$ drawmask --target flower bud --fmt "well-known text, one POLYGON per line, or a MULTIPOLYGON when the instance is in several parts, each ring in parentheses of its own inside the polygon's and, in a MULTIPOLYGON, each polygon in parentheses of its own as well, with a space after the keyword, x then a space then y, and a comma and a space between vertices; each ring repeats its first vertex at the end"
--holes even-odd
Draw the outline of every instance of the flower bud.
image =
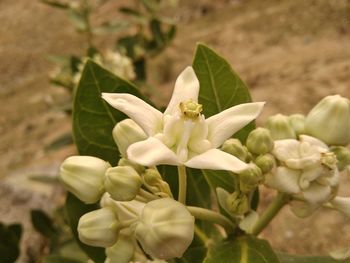
POLYGON ((321 100, 309 113, 306 118, 305 125, 305 129, 307 134, 311 135, 318 138, 324 142, 330 145, 346 145, 350 143, 350 103, 349 99, 342 97, 338 95, 328 96, 321 100))
POLYGON ((221 148, 222 150, 223 151, 228 153, 238 158, 243 161, 246 161, 248 155, 248 151, 247 150, 238 139, 237 139, 232 138, 225 141, 221 148))
POLYGON ((246 144, 249 151, 255 154, 265 154, 269 152, 273 149, 274 143, 273 138, 272 138, 269 130, 264 128, 258 128, 249 133, 246 144))
POLYGON ((287 117, 289 118, 289 122, 292 128, 296 134, 298 136, 305 133, 305 116, 301 114, 294 114, 287 117))
POLYGON ((142 176, 144 185, 153 193, 157 195, 159 195, 163 197, 172 197, 171 189, 170 188, 167 182, 164 181, 158 171, 154 169, 146 169, 142 176))
POLYGON ((337 161, 338 159, 337 166, 339 171, 343 171, 346 167, 346 166, 350 165, 350 151, 348 148, 341 146, 333 146, 329 149, 336 155, 337 161))
POLYGON ((125 119, 117 124, 114 128, 112 132, 113 137, 118 147, 119 151, 123 157, 126 157, 126 152, 128 147, 132 144, 139 141, 145 140, 148 137, 145 133, 133 120, 129 119, 125 119))
POLYGON ((120 223, 116 215, 112 209, 105 207, 85 214, 79 219, 78 228, 79 239, 84 243, 88 245, 100 247, 107 247, 111 246, 117 242, 119 232, 120 228, 120 223))
POLYGON ((68 158, 61 164, 59 178, 60 180, 68 190, 76 196, 82 201, 88 204, 97 202, 101 197, 104 191, 104 179, 106 170, 110 167, 110 164, 101 159, 95 157, 89 156, 72 156, 68 158))
POLYGON ((276 165, 276 161, 273 155, 269 154, 264 154, 266 155, 261 155, 256 158, 255 163, 261 170, 263 174, 265 174, 271 171, 275 166, 276 165))
POLYGON ((145 252, 153 257, 160 259, 165 259, 180 258, 192 242, 194 235, 194 217, 192 216, 184 205, 170 198, 161 198, 147 203, 142 212, 140 219, 140 221, 136 227, 135 234, 142 247, 145 252))
POLYGON ((230 212, 230 214, 239 215, 243 215, 248 212, 250 208, 249 201, 249 200, 246 194, 236 191, 228 196, 226 200, 226 206, 227 208, 230 212))
POLYGON ((106 251, 106 255, 107 257, 105 263, 129 263, 133 257, 134 256, 135 246, 134 241, 129 237, 124 235, 120 235, 116 243, 112 246, 107 248, 106 251))
POLYGON ((265 126, 270 131, 271 135, 274 140, 289 139, 294 139, 296 138, 296 134, 294 130, 290 124, 289 119, 287 116, 281 114, 277 114, 268 118, 268 119, 265 126))
POLYGON ((106 191, 110 194, 113 199, 117 201, 130 201, 134 199, 138 193, 142 185, 142 181, 140 175, 130 166, 118 166, 107 169, 106 173, 105 186, 106 191))
POLYGON ((262 182, 263 178, 261 169, 256 165, 254 163, 250 163, 249 165, 248 163, 248 168, 243 171, 239 174, 239 186, 240 190, 244 193, 248 193, 252 191, 262 182))
POLYGON ((118 166, 129 166, 133 167, 138 174, 142 174, 144 172, 145 168, 142 166, 125 158, 120 158, 118 162, 118 166))

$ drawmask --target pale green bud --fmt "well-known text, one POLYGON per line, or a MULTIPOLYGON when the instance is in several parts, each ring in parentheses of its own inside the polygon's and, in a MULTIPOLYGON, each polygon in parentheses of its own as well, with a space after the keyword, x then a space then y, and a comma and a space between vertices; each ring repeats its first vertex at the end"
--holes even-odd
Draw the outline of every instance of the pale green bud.
POLYGON ((226 200, 226 206, 230 213, 230 214, 237 215, 243 215, 249 211, 250 210, 249 199, 246 194, 236 191, 228 196, 226 200))
POLYGON ((255 154, 265 154, 269 152, 273 149, 274 145, 274 142, 269 130, 264 128, 258 128, 254 130, 248 135, 248 137, 246 143, 247 147, 249 151, 255 154))
POLYGON ((350 165, 350 151, 348 148, 341 146, 333 146, 329 149, 336 155, 337 161, 338 159, 337 166, 339 171, 343 171, 346 167, 346 166, 350 165))
POLYGON ((270 131, 271 135, 274 140, 289 139, 294 139, 296 138, 296 134, 294 130, 290 124, 289 119, 287 116, 281 114, 277 114, 268 118, 268 119, 265 126, 270 131))
POLYGON ((112 132, 113 138, 116 143, 118 147, 119 151, 123 157, 126 157, 127 155, 126 151, 129 146, 134 143, 147 139, 147 136, 140 126, 137 125, 133 120, 129 119, 125 119, 117 124, 114 128, 112 132))
POLYGON ((243 161, 246 161, 248 155, 248 151, 247 150, 238 139, 231 138, 231 139, 226 140, 223 144, 221 148, 221 150, 230 154, 238 158, 243 161))
POLYGON ((289 122, 291 126, 295 132, 297 136, 305 133, 305 116, 301 114, 294 114, 287 117, 289 118, 289 122))
POLYGON ((120 229, 120 223, 116 215, 111 208, 105 207, 85 214, 79 219, 78 228, 79 239, 84 243, 88 245, 100 247, 109 247, 117 242, 118 236, 120 229))
POLYGON ((306 134, 308 134, 318 138, 327 144, 332 145, 346 145, 350 143, 350 103, 349 99, 342 97, 338 95, 328 96, 321 100, 309 113, 306 118, 305 124, 306 134))
POLYGON ((130 166, 134 168, 137 172, 137 173, 142 174, 144 172, 145 168, 145 167, 142 166, 125 158, 120 158, 118 162, 118 166, 130 166))
POLYGON ((139 222, 136 227, 135 232, 136 237, 145 252, 153 257, 165 260, 175 258, 180 258, 190 245, 194 236, 194 224, 195 220, 184 205, 170 198, 161 198, 147 203, 142 212, 139 222))
POLYGON ((105 263, 129 263, 132 259, 134 255, 135 250, 135 246, 134 242, 131 237, 126 236, 121 234, 118 238, 117 243, 116 243, 112 246, 107 248, 106 251, 106 255, 107 257, 105 263))
POLYGON ((265 174, 271 171, 275 166, 276 165, 276 161, 273 155, 269 154, 264 154, 266 155, 261 155, 256 158, 255 163, 261 170, 263 174, 265 174))
POLYGON ((144 185, 153 193, 160 196, 165 197, 172 197, 172 196, 171 190, 167 182, 164 181, 158 171, 154 169, 146 169, 142 175, 144 185))
POLYGON ((138 193, 142 185, 142 181, 140 175, 130 166, 119 166, 110 168, 106 171, 105 186, 106 191, 110 194, 113 199, 117 201, 130 201, 134 199, 138 193))
POLYGON ((254 190, 263 180, 262 172, 260 168, 256 165, 253 163, 248 163, 248 168, 243 171, 239 174, 239 185, 240 191, 244 193, 248 193, 254 190))
POLYGON ((74 194, 78 198, 85 203, 89 204, 92 203, 96 203, 101 197, 104 192, 104 182, 105 174, 106 170, 110 167, 110 164, 101 159, 95 157, 89 156, 71 156, 64 161, 61 165, 60 169, 59 178, 67 190, 74 194))

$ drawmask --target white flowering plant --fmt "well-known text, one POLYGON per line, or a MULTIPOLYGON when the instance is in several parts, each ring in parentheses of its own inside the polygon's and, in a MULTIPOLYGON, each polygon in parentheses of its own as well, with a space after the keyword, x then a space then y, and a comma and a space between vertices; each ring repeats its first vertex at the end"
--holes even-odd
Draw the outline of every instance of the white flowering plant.
POLYGON ((259 263, 318 262, 322 263, 349 262, 350 248, 331 252, 331 256, 305 257, 276 253, 266 240, 259 239, 259 235, 284 205, 289 205, 296 216, 306 217, 321 207, 338 210, 350 217, 350 197, 339 197, 338 192, 341 172, 346 170, 350 163, 349 136, 350 114, 350 101, 338 95, 327 97, 314 107, 307 116, 297 114, 289 116, 279 115, 271 116, 263 127, 256 128, 254 121, 263 110, 265 102, 252 102, 248 89, 226 60, 205 45, 198 44, 192 65, 185 68, 177 78, 171 99, 163 112, 141 94, 133 84, 115 75, 91 60, 87 61, 75 96, 73 112, 73 128, 74 138, 80 155, 67 158, 62 164, 60 170, 60 180, 69 192, 66 203, 67 214, 74 234, 81 247, 94 262, 128 263, 133 262, 250 262, 259 263), (259 188, 265 186, 276 192, 275 197, 265 209, 259 208, 259 188))

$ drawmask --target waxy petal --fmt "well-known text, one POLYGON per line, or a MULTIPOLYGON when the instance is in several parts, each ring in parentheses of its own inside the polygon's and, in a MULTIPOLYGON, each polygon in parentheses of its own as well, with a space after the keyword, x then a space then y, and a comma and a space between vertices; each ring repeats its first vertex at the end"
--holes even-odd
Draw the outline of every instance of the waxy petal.
POLYGON ((218 170, 224 170, 231 171, 235 173, 240 173, 248 167, 246 163, 243 162, 237 158, 232 155, 217 149, 211 149, 207 151, 192 158, 184 164, 187 166, 193 168, 201 169, 218 170))
POLYGON ((166 146, 159 140, 150 136, 147 140, 142 141, 132 144, 127 150, 127 155, 128 159, 134 162, 144 166, 148 166, 148 167, 160 164, 177 165, 181 164, 178 159, 177 155, 166 146))
POLYGON ((137 123, 144 131, 147 135, 151 136, 157 133, 161 127, 163 115, 162 113, 136 96, 130 94, 120 93, 102 93, 102 98, 113 107, 122 112, 137 123))
POLYGON ((199 82, 194 71, 192 67, 187 67, 178 77, 176 81, 172 96, 167 108, 164 113, 165 114, 171 114, 175 111, 174 110, 178 108, 180 103, 183 102, 187 101, 192 100, 196 102, 198 101, 199 87, 199 82))
POLYGON ((223 142, 229 138, 235 133, 255 119, 261 112, 265 103, 263 102, 258 102, 256 103, 247 103, 238 105, 225 110, 207 119, 206 121, 209 127, 208 140, 212 143, 212 147, 216 148, 223 144, 223 142))
POLYGON ((239 224, 239 228, 245 231, 246 233, 251 234, 253 230, 254 226, 255 226, 259 219, 259 214, 255 211, 251 211, 250 213, 245 216, 239 224))
POLYGON ((344 260, 350 258, 350 248, 343 248, 341 249, 340 249, 333 251, 329 253, 331 257, 337 260, 344 260))
POLYGON ((296 170, 291 169, 284 167, 278 167, 275 172, 270 173, 266 175, 266 177, 265 184, 269 187, 277 190, 281 192, 292 194, 295 194, 300 192, 299 182, 300 172, 296 170))
POLYGON ((302 194, 304 198, 306 201, 307 202, 311 204, 321 204, 327 202, 331 196, 331 188, 330 186, 326 186, 315 183, 312 183, 308 189, 303 190, 302 194))
POLYGON ((323 149, 328 151, 329 148, 328 147, 325 143, 314 137, 306 135, 300 135, 299 137, 300 141, 305 142, 307 142, 312 145, 315 146, 322 148, 323 148, 323 149))
POLYGON ((330 201, 331 207, 343 213, 348 217, 350 218, 350 197, 335 197, 334 199, 330 201))
POLYGON ((275 141, 273 152, 273 155, 279 160, 284 162, 288 160, 289 159, 298 159, 300 158, 299 151, 300 142, 294 139, 282 139, 284 140, 279 140, 275 141))

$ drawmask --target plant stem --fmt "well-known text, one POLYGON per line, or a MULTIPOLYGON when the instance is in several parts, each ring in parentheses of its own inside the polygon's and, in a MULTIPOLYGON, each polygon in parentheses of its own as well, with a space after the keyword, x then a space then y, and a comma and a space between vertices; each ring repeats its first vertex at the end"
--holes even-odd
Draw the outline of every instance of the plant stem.
POLYGON ((270 222, 276 215, 284 205, 288 202, 290 198, 287 194, 279 192, 276 197, 269 205, 267 208, 263 213, 254 227, 253 226, 252 234, 256 236, 260 234, 261 232, 270 222))
POLYGON ((197 219, 208 221, 221 225, 225 230, 227 234, 228 234, 232 233, 235 227, 235 225, 228 218, 221 214, 210 210, 198 207, 191 206, 187 206, 187 208, 192 215, 197 219))
POLYGON ((85 25, 86 27, 85 31, 88 45, 89 48, 93 47, 93 45, 92 41, 93 37, 91 25, 90 20, 90 11, 91 13, 89 2, 88 0, 84 0, 83 5, 83 17, 85 21, 85 25))
POLYGON ((178 166, 178 172, 179 184, 178 201, 184 204, 186 203, 186 199, 187 183, 186 167, 184 166, 178 166))
POLYGON ((194 230, 197 236, 203 243, 206 247, 208 247, 211 241, 211 239, 207 236, 205 232, 203 232, 196 224, 194 230))

